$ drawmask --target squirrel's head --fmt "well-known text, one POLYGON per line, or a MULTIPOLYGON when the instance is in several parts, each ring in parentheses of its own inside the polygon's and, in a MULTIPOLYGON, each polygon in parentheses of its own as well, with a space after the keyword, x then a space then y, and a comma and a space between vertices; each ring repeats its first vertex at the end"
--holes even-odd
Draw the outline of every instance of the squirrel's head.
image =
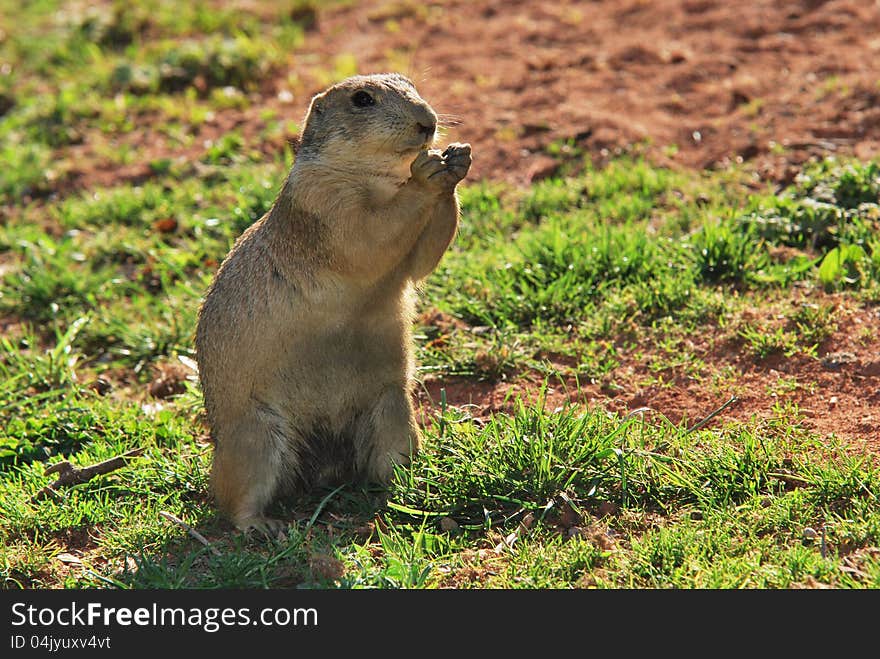
POLYGON ((437 116, 431 107, 418 93, 412 81, 398 73, 352 76, 312 98, 303 127, 297 158, 319 160, 326 165, 375 166, 384 163, 391 165, 410 162, 417 153, 434 143, 437 125, 437 116))

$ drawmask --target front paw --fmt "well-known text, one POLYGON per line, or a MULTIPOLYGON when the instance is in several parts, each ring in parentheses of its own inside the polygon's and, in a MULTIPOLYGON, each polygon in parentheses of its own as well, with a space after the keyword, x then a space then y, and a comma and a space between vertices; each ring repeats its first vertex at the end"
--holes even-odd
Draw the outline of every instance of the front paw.
POLYGON ((472 161, 471 152, 471 146, 467 144, 454 143, 449 145, 443 152, 434 149, 421 152, 411 165, 412 179, 426 186, 441 190, 452 190, 458 182, 466 176, 472 161))

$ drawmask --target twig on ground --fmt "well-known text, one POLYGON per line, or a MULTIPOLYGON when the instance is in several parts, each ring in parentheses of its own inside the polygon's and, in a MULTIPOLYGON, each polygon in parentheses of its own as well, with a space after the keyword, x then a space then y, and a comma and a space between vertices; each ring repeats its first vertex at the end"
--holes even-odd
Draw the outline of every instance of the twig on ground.
POLYGON ((649 412, 653 412, 655 411, 652 407, 642 406, 644 407, 639 407, 629 411, 624 418, 624 421, 638 414, 649 412))
POLYGON ((38 501, 49 495, 61 495, 57 488, 75 485, 87 482, 96 476, 108 473, 124 466, 128 459, 139 456, 144 452, 145 448, 137 448, 105 461, 81 468, 73 467, 70 462, 65 460, 47 467, 45 471, 46 476, 55 473, 59 475, 56 481, 40 490, 33 496, 32 501, 38 501))
POLYGON ((188 534, 206 547, 216 556, 222 556, 221 552, 215 547, 201 534, 172 513, 165 511, 160 511, 159 515, 172 522, 185 530, 188 534))
POLYGON ((689 434, 701 428, 705 425, 712 419, 734 403, 740 400, 734 395, 725 403, 702 420, 697 423, 685 433, 689 434))

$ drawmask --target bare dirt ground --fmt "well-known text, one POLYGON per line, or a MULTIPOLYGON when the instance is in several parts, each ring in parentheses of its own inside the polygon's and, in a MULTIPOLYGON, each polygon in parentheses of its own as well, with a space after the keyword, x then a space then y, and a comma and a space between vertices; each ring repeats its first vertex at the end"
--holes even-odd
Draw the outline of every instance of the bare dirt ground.
MULTIPOLYGON (((449 0, 438 2, 366 0, 346 6, 321 8, 303 46, 290 56, 300 84, 291 89, 289 70, 265 84, 249 109, 223 111, 200 129, 199 137, 208 141, 237 126, 250 138, 262 130, 261 113, 268 107, 297 122, 304 114, 311 94, 325 85, 321 78, 341 54, 353 54, 362 73, 395 69, 409 75, 437 110, 454 118, 445 139, 472 142, 475 158, 470 180, 485 178, 521 184, 556 173, 562 160, 548 155, 548 146, 564 142, 600 161, 634 149, 663 165, 701 169, 745 163, 759 180, 788 183, 808 157, 845 153, 868 159, 880 154, 880 8, 878 0, 753 0, 741 3, 707 0, 603 1, 449 0)), ((865 443, 880 454, 880 320, 876 309, 856 308, 845 300, 833 300, 842 315, 838 331, 819 348, 819 359, 799 358, 754 362, 735 341, 721 337, 695 337, 693 348, 710 367, 701 379, 669 372, 663 384, 644 385, 648 372, 644 362, 627 356, 614 375, 623 388, 610 390, 601 383, 580 382, 580 391, 555 387, 547 404, 557 404, 570 398, 625 411, 647 405, 673 420, 698 420, 721 405, 732 392, 740 398, 719 419, 773 418, 773 406, 781 395, 801 406, 807 427, 865 443), (729 387, 711 387, 725 372, 731 380, 729 387), (785 379, 797 382, 780 394, 785 379)), ((473 403, 481 415, 504 407, 509 390, 528 396, 538 390, 538 380, 525 375, 512 382, 427 382, 422 402, 437 401, 440 385, 447 389, 449 404, 473 403)), ((123 167, 99 162, 87 141, 75 148, 80 166, 69 181, 73 188, 147 178, 149 159, 123 167)), ((152 157, 199 157, 168 145, 150 129, 148 118, 124 140, 150 148, 152 157)), ((267 152, 283 148, 283 140, 262 145, 267 152)))
POLYGON ((553 168, 541 154, 553 141, 569 140, 599 157, 642 141, 650 141, 653 159, 702 168, 720 166, 737 159, 752 160, 766 177, 790 178, 792 167, 810 155, 841 151, 869 157, 880 152, 880 92, 876 62, 880 54, 880 5, 876 1, 762 0, 734 3, 717 0, 619 0, 604 2, 501 0, 454 0, 425 6, 407 2, 366 2, 322 16, 306 50, 324 57, 353 51, 364 71, 387 68, 389 57, 403 65, 439 110, 456 115, 462 123, 449 136, 475 144, 475 176, 524 182, 553 168), (388 20, 400 28, 388 30, 388 20))
MULTIPOLYGON (((549 411, 568 405, 587 407, 601 406, 625 416, 637 409, 651 423, 669 422, 691 428, 721 407, 725 406, 712 423, 759 420, 768 424, 786 415, 786 405, 797 404, 801 417, 797 425, 826 437, 832 435, 858 449, 880 455, 880 331, 880 308, 858 308, 840 295, 811 296, 809 301, 832 305, 840 319, 837 331, 818 346, 819 359, 802 354, 787 358, 780 354, 756 360, 732 332, 718 330, 690 338, 680 348, 702 362, 657 370, 651 368, 659 351, 641 346, 637 350, 618 348, 620 365, 599 381, 576 376, 546 379, 536 372, 494 382, 477 382, 468 378, 426 379, 417 395, 424 412, 429 413, 439 406, 441 388, 446 390, 447 404, 466 407, 473 418, 485 418, 498 411, 509 411, 517 398, 536 403, 542 401, 549 411)), ((548 355, 544 356, 562 372, 570 372, 571 361, 548 355)))
MULTIPOLYGON (((438 111, 455 119, 446 138, 473 143, 476 157, 470 176, 523 183, 552 174, 560 163, 545 154, 549 145, 566 141, 600 161, 637 145, 657 163, 698 168, 722 167, 733 162, 751 161, 761 179, 788 182, 808 156, 844 153, 866 158, 880 154, 880 89, 876 61, 880 55, 880 4, 875 0, 752 0, 740 4, 713 0, 611 0, 607 1, 451 0, 423 3, 412 0, 363 0, 349 6, 320 8, 303 46, 291 54, 290 68, 264 84, 249 108, 224 110, 194 131, 202 140, 191 149, 169 146, 147 117, 136 119, 138 127, 118 143, 144 149, 153 157, 199 157, 202 144, 236 127, 252 138, 264 128, 263 111, 270 107, 294 122, 302 119, 311 95, 324 87, 328 68, 343 55, 353 55, 361 72, 396 70, 408 74, 438 111), (291 70, 300 82, 290 84, 291 70)), ((79 167, 71 177, 72 188, 148 178, 150 157, 121 167, 95 156, 95 146, 104 146, 99 135, 73 148, 79 167)), ((260 145, 267 152, 281 150, 284 139, 260 145)), ((253 3, 253 11, 276 12, 274 7, 253 3)))

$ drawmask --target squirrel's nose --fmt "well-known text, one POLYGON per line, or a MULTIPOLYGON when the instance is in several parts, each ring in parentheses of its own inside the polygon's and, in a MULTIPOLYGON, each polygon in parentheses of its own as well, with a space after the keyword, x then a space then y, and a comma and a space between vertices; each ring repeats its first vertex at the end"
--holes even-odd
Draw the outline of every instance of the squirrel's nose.
POLYGON ((436 128, 436 122, 432 122, 428 123, 418 123, 418 130, 427 138, 431 138, 434 136, 436 128))

